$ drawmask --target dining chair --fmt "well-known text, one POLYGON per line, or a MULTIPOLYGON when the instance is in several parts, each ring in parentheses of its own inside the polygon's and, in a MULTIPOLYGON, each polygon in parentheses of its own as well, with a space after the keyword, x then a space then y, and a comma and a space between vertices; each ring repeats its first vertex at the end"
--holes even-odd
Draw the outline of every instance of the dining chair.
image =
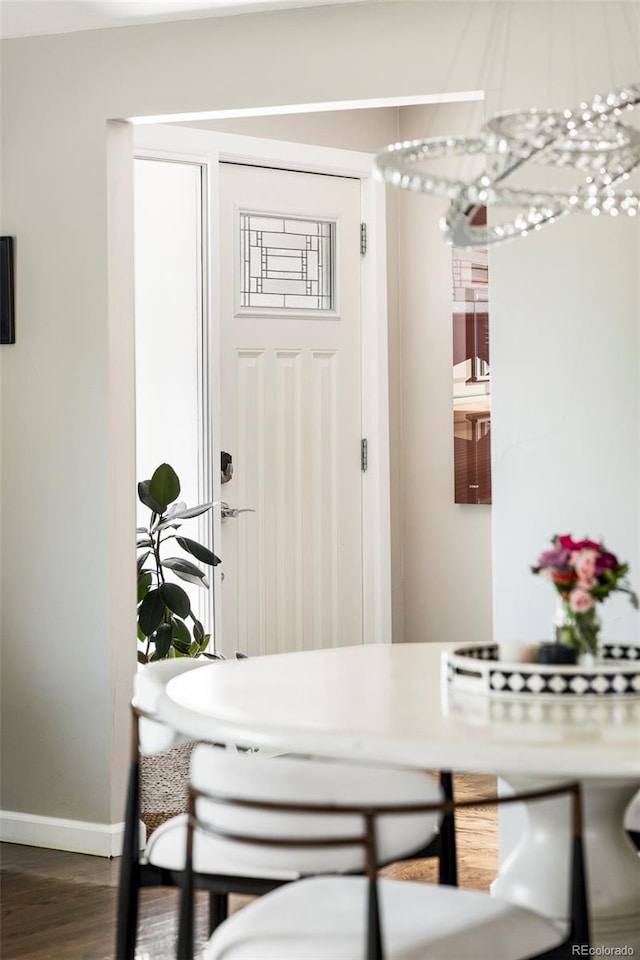
MULTIPOLYGON (((141 808, 140 757, 160 754, 188 740, 161 723, 157 715, 157 705, 168 682, 183 672, 211 665, 197 659, 175 658, 148 664, 136 674, 132 711, 131 757, 125 815, 125 827, 119 883, 116 934, 116 960, 134 960, 137 935, 140 888, 154 886, 180 887, 184 868, 188 816, 184 813, 171 817, 154 831, 142 850, 140 823, 141 808)), ((209 932, 213 931, 227 916, 228 894, 262 895, 301 876, 294 858, 258 857, 253 862, 242 845, 224 842, 203 834, 198 836, 193 853, 194 883, 209 892, 209 932)), ((439 832, 432 827, 436 820, 423 818, 423 826, 407 835, 400 830, 394 833, 384 851, 388 863, 410 856, 439 858, 439 882, 445 884, 456 884, 455 829, 453 815, 443 817, 439 832)), ((407 798, 405 790, 413 784, 404 772, 392 776, 388 770, 355 767, 343 769, 342 782, 333 786, 335 800, 347 802, 352 796, 365 800, 367 796, 378 802, 400 801, 407 798)), ((452 796, 451 773, 442 773, 439 782, 435 777, 424 778, 421 797, 426 802, 452 796)), ((353 869, 358 858, 345 861, 334 857, 333 870, 353 869)), ((250 754, 240 754, 248 759, 259 758, 262 763, 279 763, 281 759, 250 754)), ((321 765, 310 777, 322 781, 326 772, 321 765)), ((218 745, 209 745, 218 755, 232 754, 218 745)))
POLYGON ((487 798, 458 802, 426 802, 419 798, 425 778, 421 771, 407 771, 401 802, 354 796, 348 803, 340 799, 341 767, 333 763, 325 767, 334 774, 309 788, 309 778, 315 770, 317 761, 291 760, 270 764, 197 747, 192 756, 186 862, 181 902, 178 960, 193 960, 193 871, 194 839, 204 832, 224 842, 246 845, 248 859, 253 860, 258 848, 270 862, 288 863, 294 850, 301 878, 243 907, 218 927, 205 946, 203 960, 414 960, 523 960, 533 958, 564 960, 575 954, 574 947, 589 947, 589 925, 583 861, 580 786, 573 783, 520 793, 516 796, 487 798), (571 860, 566 922, 558 922, 528 909, 478 891, 377 877, 377 866, 387 851, 390 824, 403 823, 409 834, 416 817, 473 806, 549 800, 564 802, 571 801, 571 838, 567 837, 567 853, 571 860), (334 874, 330 851, 338 852, 343 864, 353 868, 356 853, 365 876, 334 874))
POLYGON ((634 797, 625 812, 624 823, 625 828, 630 838, 636 849, 640 851, 640 791, 634 797))

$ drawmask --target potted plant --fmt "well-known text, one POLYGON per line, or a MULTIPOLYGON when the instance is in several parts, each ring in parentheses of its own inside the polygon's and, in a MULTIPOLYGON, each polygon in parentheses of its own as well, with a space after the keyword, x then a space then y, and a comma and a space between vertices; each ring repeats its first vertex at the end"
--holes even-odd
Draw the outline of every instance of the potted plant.
POLYGON ((148 526, 137 528, 138 641, 143 645, 138 651, 138 661, 143 664, 165 658, 179 656, 197 657, 204 653, 211 638, 193 612, 189 595, 183 587, 169 578, 173 577, 208 590, 209 584, 203 569, 185 556, 165 555, 168 548, 178 547, 201 564, 216 566, 221 561, 212 551, 198 542, 178 534, 182 521, 199 516, 212 508, 212 502, 190 508, 178 499, 180 492, 180 481, 174 469, 164 462, 154 472, 150 480, 141 481, 138 485, 138 498, 151 512, 148 526))

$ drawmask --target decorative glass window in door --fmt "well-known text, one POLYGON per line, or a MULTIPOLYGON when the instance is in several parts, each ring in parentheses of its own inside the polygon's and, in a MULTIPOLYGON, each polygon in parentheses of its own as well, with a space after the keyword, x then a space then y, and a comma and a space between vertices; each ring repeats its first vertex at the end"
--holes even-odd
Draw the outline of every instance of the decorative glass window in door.
POLYGON ((335 222, 321 221, 243 212, 240 216, 240 306, 245 307, 267 307, 285 309, 334 310, 334 290, 333 269, 335 234, 335 222))

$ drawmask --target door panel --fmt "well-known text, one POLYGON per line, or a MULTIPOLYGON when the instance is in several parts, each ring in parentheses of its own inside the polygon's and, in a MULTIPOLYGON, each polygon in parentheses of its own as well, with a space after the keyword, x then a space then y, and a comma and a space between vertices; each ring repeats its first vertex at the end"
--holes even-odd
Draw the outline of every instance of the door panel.
POLYGON ((360 461, 361 412, 360 345, 360 185, 358 180, 228 164, 220 164, 221 307, 221 444, 234 457, 234 477, 221 489, 230 506, 256 510, 223 521, 221 552, 223 564, 221 649, 228 655, 235 648, 254 655, 362 642, 362 501, 360 461))

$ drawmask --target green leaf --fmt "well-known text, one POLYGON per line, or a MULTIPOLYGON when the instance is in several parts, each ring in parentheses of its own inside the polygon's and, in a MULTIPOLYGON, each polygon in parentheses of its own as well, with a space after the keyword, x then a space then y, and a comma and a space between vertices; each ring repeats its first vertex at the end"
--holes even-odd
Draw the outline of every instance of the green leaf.
POLYGON ((137 637, 140 642, 145 642, 147 638, 140 628, 139 623, 137 626, 137 637))
POLYGON ((187 509, 187 504, 183 501, 175 501, 172 505, 166 512, 164 516, 164 520, 166 521, 170 520, 178 514, 183 511, 187 509))
POLYGON ((150 551, 147 551, 139 557, 138 556, 137 563, 137 571, 139 575, 142 571, 146 560, 150 554, 150 551))
POLYGON ((158 589, 155 589, 148 592, 142 601, 138 611, 138 620, 140 628, 145 636, 149 637, 154 633, 160 624, 165 614, 165 603, 158 589))
POLYGON ((172 618, 173 633, 173 637, 182 643, 189 644, 191 639, 189 631, 185 623, 181 619, 172 618))
POLYGON ((162 561, 162 566, 174 572, 176 576, 188 582, 207 587, 209 586, 208 582, 204 573, 194 564, 187 560, 180 558, 169 558, 166 560, 162 561))
POLYGON ((174 519, 164 520, 160 523, 157 524, 154 528, 154 532, 156 533, 168 528, 177 529, 181 527, 181 523, 175 523, 174 519))
POLYGON ((163 604, 174 613, 183 618, 189 615, 191 610, 190 601, 188 596, 182 588, 176 584, 165 583, 160 586, 159 591, 163 604))
POLYGON ((190 655, 190 643, 184 643, 178 640, 174 639, 173 642, 174 649, 176 650, 179 655, 190 655))
POLYGON ((155 643, 156 652, 160 658, 166 658, 170 649, 172 641, 172 624, 165 623, 160 626, 152 639, 155 643))
POLYGON ((193 635, 195 640, 200 644, 204 638, 204 629, 200 621, 193 617, 193 623, 194 621, 193 630, 193 635))
POLYGON ((177 542, 181 547, 200 561, 209 565, 214 566, 222 561, 206 547, 188 538, 182 537, 176 537, 177 542))
POLYGON ((152 543, 151 539, 147 537, 143 539, 137 540, 136 544, 137 548, 152 547, 152 543))
POLYGON ((204 513, 213 507, 214 503, 208 503, 176 512, 173 516, 173 519, 185 519, 198 516, 204 513))
POLYGON ((187 504, 182 501, 177 501, 159 518, 154 526, 154 533, 169 526, 179 527, 181 524, 174 524, 174 520, 179 514, 187 509, 187 504))
POLYGON ((189 652, 189 656, 193 657, 197 657, 204 653, 210 641, 210 634, 205 634, 201 640, 195 639, 190 645, 189 652))
POLYGON ((155 511, 162 513, 166 510, 168 505, 178 498, 180 491, 180 482, 178 476, 169 464, 164 463, 156 469, 149 483, 149 493, 151 497, 160 507, 160 511, 155 511))
POLYGON ((141 502, 150 509, 153 513, 158 514, 162 513, 160 506, 153 498, 150 492, 150 481, 148 480, 138 482, 138 496, 141 502))
POLYGON ((147 661, 147 657, 145 653, 141 651, 138 651, 137 656, 137 662, 141 664, 145 664, 149 661, 147 661))
POLYGON ((137 602, 140 603, 149 592, 152 582, 152 574, 148 571, 143 571, 138 575, 137 582, 137 602))

